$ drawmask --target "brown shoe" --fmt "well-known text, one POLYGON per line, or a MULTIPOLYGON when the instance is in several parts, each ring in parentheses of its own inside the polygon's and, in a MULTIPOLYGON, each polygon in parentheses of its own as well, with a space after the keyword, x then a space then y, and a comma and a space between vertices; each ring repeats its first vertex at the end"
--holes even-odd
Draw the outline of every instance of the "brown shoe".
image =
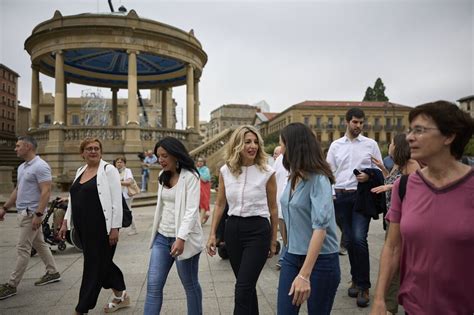
POLYGON ((367 307, 369 304, 370 299, 369 296, 369 289, 365 289, 367 290, 360 290, 358 295, 357 298, 357 305, 360 307, 367 307))
POLYGON ((348 296, 354 298, 358 297, 359 291, 360 291, 359 289, 354 282, 351 282, 351 285, 348 290, 348 296))

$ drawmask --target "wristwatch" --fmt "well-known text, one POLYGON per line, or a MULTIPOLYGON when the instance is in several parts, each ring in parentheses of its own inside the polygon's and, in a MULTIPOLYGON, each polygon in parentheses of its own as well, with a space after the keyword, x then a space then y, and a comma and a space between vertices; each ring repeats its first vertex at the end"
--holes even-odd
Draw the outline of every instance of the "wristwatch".
POLYGON ((42 217, 43 215, 43 213, 41 212, 35 212, 35 215, 38 217, 42 217))

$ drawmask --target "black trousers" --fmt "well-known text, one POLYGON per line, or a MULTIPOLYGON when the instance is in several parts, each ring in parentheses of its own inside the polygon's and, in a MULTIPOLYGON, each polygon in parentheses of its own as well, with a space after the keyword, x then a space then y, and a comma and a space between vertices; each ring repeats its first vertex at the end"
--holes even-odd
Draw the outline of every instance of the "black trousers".
POLYGON ((271 227, 268 219, 259 216, 247 217, 230 216, 227 221, 225 231, 225 240, 230 262, 236 279, 235 292, 235 300, 234 315, 250 315, 259 314, 256 290, 256 284, 259 276, 265 264, 270 249, 271 235, 271 227))

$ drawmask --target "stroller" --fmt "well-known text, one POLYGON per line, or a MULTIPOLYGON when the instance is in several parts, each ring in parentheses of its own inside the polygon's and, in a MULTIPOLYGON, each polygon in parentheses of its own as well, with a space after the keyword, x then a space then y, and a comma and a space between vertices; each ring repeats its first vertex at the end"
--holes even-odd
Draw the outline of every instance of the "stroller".
MULTIPOLYGON (((61 227, 64 216, 67 209, 67 201, 61 201, 61 198, 58 197, 52 201, 44 219, 42 223, 42 230, 44 237, 45 242, 49 244, 57 247, 59 251, 63 251, 67 248, 66 242, 59 237, 59 231, 61 227), (53 223, 50 227, 49 220, 52 215, 53 217, 53 223)), ((82 247, 78 237, 73 228, 71 231, 67 231, 66 236, 66 241, 78 249, 82 251, 82 247)), ((31 256, 34 256, 37 252, 33 247, 31 251, 31 256)))

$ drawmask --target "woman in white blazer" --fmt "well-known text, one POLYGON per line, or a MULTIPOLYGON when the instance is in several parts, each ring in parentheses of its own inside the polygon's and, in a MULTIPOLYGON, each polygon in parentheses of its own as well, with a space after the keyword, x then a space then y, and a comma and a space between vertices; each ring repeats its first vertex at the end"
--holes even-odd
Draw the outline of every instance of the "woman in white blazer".
POLYGON ((126 289, 123 275, 119 267, 113 262, 113 258, 119 237, 119 230, 122 226, 122 193, 119 174, 116 168, 101 159, 102 155, 102 145, 99 139, 85 138, 80 145, 80 152, 86 164, 78 169, 70 191, 68 208, 59 235, 64 239, 67 229, 74 228, 80 238, 84 256, 84 266, 78 304, 75 309, 77 315, 86 313, 95 307, 101 288, 112 288, 114 296, 111 302, 105 305, 104 312, 108 313, 129 305, 130 299, 125 290, 126 289))
POLYGON ((150 244, 151 254, 148 275, 147 292, 144 310, 144 315, 160 313, 163 300, 163 289, 170 269, 176 260, 177 271, 186 293, 188 314, 202 314, 202 291, 198 279, 198 270, 200 253, 203 249, 203 234, 200 222, 199 211, 200 185, 198 172, 184 145, 178 139, 171 137, 165 137, 156 144, 154 152, 157 157, 159 163, 163 169, 159 176, 159 183, 156 207, 150 244))

